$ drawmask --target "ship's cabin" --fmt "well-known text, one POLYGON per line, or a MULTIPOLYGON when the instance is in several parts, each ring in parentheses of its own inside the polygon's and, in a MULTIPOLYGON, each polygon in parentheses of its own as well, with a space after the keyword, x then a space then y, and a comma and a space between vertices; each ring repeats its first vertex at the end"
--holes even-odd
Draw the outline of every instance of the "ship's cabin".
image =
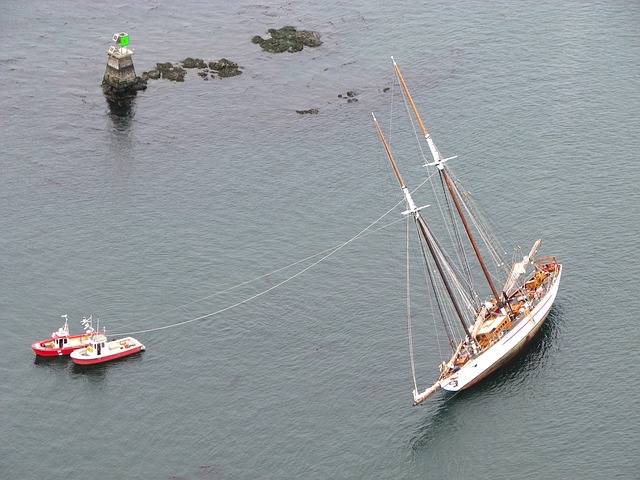
POLYGON ((101 334, 97 334, 91 341, 91 346, 98 356, 102 354, 102 350, 105 348, 106 342, 106 337, 101 334))
POLYGON ((511 325, 511 319, 506 315, 499 314, 501 315, 493 316, 486 320, 476 334, 477 341, 482 345, 487 345, 493 343, 499 339, 502 335, 508 331, 511 325))

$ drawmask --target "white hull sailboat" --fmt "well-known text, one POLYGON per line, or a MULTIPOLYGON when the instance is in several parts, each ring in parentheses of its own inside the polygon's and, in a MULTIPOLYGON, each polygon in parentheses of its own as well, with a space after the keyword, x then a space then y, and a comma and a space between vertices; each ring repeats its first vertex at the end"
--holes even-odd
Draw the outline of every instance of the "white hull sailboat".
MULTIPOLYGON (((447 165, 448 158, 443 157, 425 128, 398 66, 392 57, 394 67, 409 111, 413 112, 434 160, 426 162, 426 167, 436 167, 442 188, 448 199, 446 204, 453 213, 441 215, 447 226, 441 230, 451 237, 453 246, 459 249, 455 252, 447 251, 440 237, 436 238, 430 214, 427 221, 421 211, 426 207, 417 207, 401 176, 386 139, 374 114, 374 121, 381 140, 402 190, 407 207, 404 213, 414 223, 431 290, 435 295, 433 310, 439 312, 446 330, 451 351, 448 360, 441 363, 439 375, 430 387, 419 389, 416 378, 413 341, 410 337, 411 360, 414 377, 413 401, 415 406, 440 389, 455 392, 468 388, 485 378, 514 357, 537 333, 553 306, 561 280, 562 266, 555 257, 535 258, 541 239, 536 242, 528 255, 518 257, 511 263, 504 261, 505 257, 468 194, 463 189, 447 165), (471 263, 480 267, 478 276, 492 292, 485 300, 478 292, 471 263), (494 261, 489 266, 484 253, 494 261), (470 257, 476 257, 473 262, 468 261, 470 257), (496 272, 489 272, 492 265, 496 272)), ((408 301, 409 331, 411 336, 411 303, 408 301)))

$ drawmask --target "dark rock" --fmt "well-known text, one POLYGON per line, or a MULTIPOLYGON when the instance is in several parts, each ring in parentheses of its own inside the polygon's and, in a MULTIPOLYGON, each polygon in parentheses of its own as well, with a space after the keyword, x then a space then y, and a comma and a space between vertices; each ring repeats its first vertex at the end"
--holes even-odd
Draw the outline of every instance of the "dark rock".
POLYGON ((164 63, 157 63, 156 68, 160 73, 161 77, 170 81, 183 82, 186 74, 186 70, 179 66, 175 66, 169 62, 164 63))
POLYGON ((341 94, 338 94, 338 98, 345 98, 347 101, 347 103, 351 103, 358 102, 358 99, 354 97, 356 97, 357 93, 353 91, 348 91, 345 95, 341 94))
POLYGON ((147 80, 140 77, 135 77, 135 81, 133 84, 121 87, 115 87, 105 82, 104 81, 102 85, 103 93, 108 96, 114 96, 116 97, 121 96, 134 95, 138 91, 147 89, 147 80))
POLYGON ((206 68, 207 64, 204 61, 200 59, 188 57, 181 62, 183 67, 188 69, 193 68, 206 68))
POLYGON ((205 80, 209 80, 209 73, 211 78, 214 78, 216 74, 220 77, 230 77, 242 74, 241 68, 238 64, 227 59, 222 58, 216 62, 211 62, 207 64, 204 60, 195 58, 188 57, 181 61, 182 66, 175 65, 170 62, 160 63, 156 63, 156 68, 148 72, 143 73, 144 80, 163 78, 171 81, 182 82, 185 80, 186 70, 196 68, 201 70, 197 74, 205 80))
POLYGON ((295 27, 289 26, 285 26, 278 30, 269 28, 268 32, 272 38, 264 39, 259 36, 252 37, 252 43, 261 45, 262 49, 273 53, 292 52, 302 51, 304 46, 311 47, 319 47, 322 43, 318 34, 310 31, 297 31, 295 27))
POLYGON ((305 110, 296 110, 296 113, 301 114, 318 114, 319 112, 319 110, 315 108, 311 108, 313 109, 305 110))
POLYGON ((221 77, 230 77, 242 74, 240 67, 236 63, 224 58, 222 58, 216 62, 211 62, 208 64, 209 68, 215 72, 221 77))

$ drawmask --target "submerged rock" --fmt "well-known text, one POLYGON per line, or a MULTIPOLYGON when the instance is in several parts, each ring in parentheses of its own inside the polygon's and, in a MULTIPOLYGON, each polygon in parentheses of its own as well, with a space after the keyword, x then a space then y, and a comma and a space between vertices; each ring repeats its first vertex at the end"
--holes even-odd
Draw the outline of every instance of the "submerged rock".
POLYGON ((208 65, 211 70, 217 73, 219 77, 223 78, 226 77, 230 77, 242 74, 241 67, 236 63, 224 58, 222 58, 216 62, 210 62, 208 65))
POLYGON ((346 98, 348 103, 358 102, 358 100, 359 99, 355 98, 357 94, 353 91, 349 91, 344 95, 342 94, 338 94, 338 98, 346 98))
POLYGON ((179 66, 174 65, 169 62, 163 63, 156 63, 156 69, 151 71, 152 72, 147 72, 149 78, 163 78, 172 81, 183 82, 186 74, 186 70, 179 66))
POLYGON ((192 68, 196 68, 203 69, 207 67, 207 63, 204 60, 195 58, 188 57, 181 62, 183 67, 188 69, 192 68))
POLYGON ((278 30, 269 28, 268 32, 272 38, 264 39, 259 36, 252 37, 252 43, 261 45, 262 49, 273 53, 292 52, 302 51, 304 46, 311 47, 319 47, 322 43, 318 34, 311 31, 297 31, 295 27, 289 26, 285 26, 278 30))

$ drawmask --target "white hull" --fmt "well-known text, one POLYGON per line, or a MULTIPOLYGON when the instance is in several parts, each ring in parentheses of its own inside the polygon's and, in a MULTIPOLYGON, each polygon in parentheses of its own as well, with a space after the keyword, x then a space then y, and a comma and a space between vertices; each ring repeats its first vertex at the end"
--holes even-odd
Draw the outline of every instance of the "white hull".
MULTIPOLYGON (((413 349, 411 348, 414 388, 413 392, 414 404, 419 404, 440 388, 454 392, 468 388, 488 376, 515 356, 537 333, 553 306, 559 287, 562 268, 554 256, 533 260, 541 241, 536 241, 529 254, 514 264, 499 290, 489 271, 473 232, 476 231, 493 257, 498 256, 496 247, 490 245, 492 235, 487 235, 488 227, 481 218, 475 216, 475 209, 469 196, 446 166, 446 162, 454 157, 444 158, 425 128, 399 68, 391 57, 407 104, 411 106, 433 158, 433 162, 425 164, 437 168, 451 218, 443 218, 447 230, 452 229, 451 240, 457 250, 463 250, 461 258, 451 257, 443 251, 442 244, 437 240, 420 211, 423 207, 418 208, 399 171, 383 132, 374 115, 374 123, 404 196, 408 209, 402 213, 413 217, 422 254, 429 269, 434 290, 438 290, 438 304, 440 308, 445 304, 451 307, 451 317, 442 320, 458 319, 462 329, 455 333, 456 326, 447 326, 447 333, 452 347, 457 347, 448 363, 441 363, 439 379, 420 394, 417 387, 413 349), (475 305, 466 289, 468 280, 460 278, 456 266, 468 271, 467 254, 460 244, 463 228, 492 295, 481 305, 475 305), (531 265, 535 266, 526 280, 518 287, 531 265), (467 215, 474 220, 469 223, 467 215), (455 266, 453 262, 464 264, 455 266), (470 308, 464 313, 464 307, 470 308), (468 318, 471 312, 474 318, 468 318)), ((410 272, 407 266, 407 289, 410 293, 409 281, 410 272)), ((409 325, 412 319, 409 299, 409 325)), ((407 249, 409 254, 409 242, 407 238, 407 249)))
POLYGON ((481 354, 468 362, 455 373, 442 381, 439 386, 445 390, 455 392, 468 388, 486 377, 503 365, 514 356, 533 338, 544 322, 555 300, 559 286, 561 274, 561 266, 555 276, 552 285, 540 300, 527 318, 521 321, 507 334, 481 354))
POLYGON ((136 339, 132 337, 128 337, 121 339, 107 342, 105 337, 101 334, 98 334, 88 347, 77 350, 71 353, 71 357, 74 363, 81 365, 88 365, 107 362, 121 358, 145 350, 145 346, 136 339))

